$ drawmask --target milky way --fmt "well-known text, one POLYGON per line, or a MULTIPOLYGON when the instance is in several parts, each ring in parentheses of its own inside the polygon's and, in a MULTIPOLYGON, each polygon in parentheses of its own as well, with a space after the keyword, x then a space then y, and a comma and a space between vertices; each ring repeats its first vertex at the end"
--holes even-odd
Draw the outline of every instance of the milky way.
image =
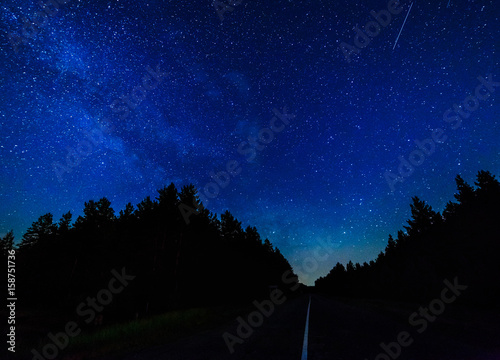
POLYGON ((245 226, 253 225, 282 251, 307 284, 326 272, 338 261, 370 261, 386 246, 388 234, 395 234, 409 217, 411 197, 417 195, 440 211, 453 196, 455 174, 460 174, 471 184, 480 168, 500 175, 499 79, 498 34, 499 7, 492 1, 415 1, 397 43, 393 48, 412 1, 402 2, 387 18, 379 14, 395 4, 391 1, 318 1, 314 2, 282 1, 190 1, 91 1, 65 0, 42 7, 37 1, 4 0, 0 8, 1 43, 0 142, 0 236, 13 228, 18 242, 27 227, 41 215, 50 211, 57 219, 67 211, 80 216, 85 201, 108 197, 117 213, 129 201, 136 204, 172 181, 179 187, 192 182, 202 193, 210 210, 219 214, 228 208, 245 226), (215 176, 227 170, 228 164, 239 167, 228 179, 215 176), (327 248, 318 253, 318 243, 327 248))

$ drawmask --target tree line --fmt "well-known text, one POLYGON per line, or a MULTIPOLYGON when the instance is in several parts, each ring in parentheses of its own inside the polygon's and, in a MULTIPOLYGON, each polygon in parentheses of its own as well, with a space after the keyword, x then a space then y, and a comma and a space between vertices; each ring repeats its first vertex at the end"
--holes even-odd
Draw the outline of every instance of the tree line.
POLYGON ((110 271, 125 268, 127 273, 136 277, 128 287, 103 311, 108 319, 119 320, 157 313, 183 307, 201 306, 251 300, 268 295, 269 287, 282 284, 281 276, 292 268, 280 251, 267 239, 263 240, 255 227, 242 228, 242 224, 228 210, 219 216, 202 207, 194 185, 183 186, 180 192, 172 183, 158 191, 155 200, 148 196, 135 207, 130 202, 117 215, 107 198, 85 202, 82 216, 72 222, 72 213, 63 214, 59 221, 55 221, 51 212, 41 216, 28 229, 16 247, 12 230, 0 240, 0 253, 3 258, 8 249, 16 248, 17 293, 20 305, 27 308, 51 310, 74 315, 76 305, 106 286, 111 276, 110 271), (187 224, 178 208, 182 204, 195 204, 198 209, 187 224))
POLYGON ((464 301, 479 304, 492 305, 497 303, 496 295, 500 293, 500 284, 497 279, 500 274, 500 264, 498 257, 500 250, 500 183, 489 171, 479 171, 474 186, 469 184, 458 174, 455 179, 457 191, 454 196, 456 201, 448 201, 442 213, 434 211, 431 206, 417 197, 412 197, 411 216, 403 230, 399 230, 396 237, 389 235, 385 251, 381 251, 376 259, 362 264, 349 262, 346 266, 338 262, 327 275, 316 280, 315 287, 319 291, 339 296, 375 298, 386 298, 404 300, 425 300, 436 296, 442 288, 444 279, 450 280, 456 277, 469 288, 464 295, 464 301))

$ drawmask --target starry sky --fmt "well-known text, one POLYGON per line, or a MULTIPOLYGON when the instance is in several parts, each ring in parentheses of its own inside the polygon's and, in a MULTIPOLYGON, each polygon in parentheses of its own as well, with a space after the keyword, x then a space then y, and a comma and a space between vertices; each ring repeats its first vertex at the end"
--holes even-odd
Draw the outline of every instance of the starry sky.
POLYGON ((395 235, 409 217, 411 197, 417 195, 441 211, 455 191, 454 177, 459 173, 471 184, 480 168, 500 176, 500 98, 498 42, 500 8, 491 0, 402 1, 390 18, 380 18, 387 26, 367 25, 377 13, 393 5, 387 1, 261 1, 239 0, 230 5, 226 2, 198 1, 136 0, 61 0, 57 9, 49 3, 43 11, 37 1, 3 0, 0 9, 0 236, 13 228, 17 241, 34 220, 50 211, 56 220, 67 211, 80 216, 85 201, 107 197, 117 213, 130 201, 135 204, 173 181, 178 188, 191 182, 204 192, 207 208, 218 214, 228 209, 246 226, 252 225, 282 251, 305 283, 312 284, 317 277, 326 274, 337 261, 370 261, 385 247, 389 233, 395 235), (241 173, 216 181, 210 177, 237 163, 241 173), (363 41, 364 31, 373 35, 363 41))

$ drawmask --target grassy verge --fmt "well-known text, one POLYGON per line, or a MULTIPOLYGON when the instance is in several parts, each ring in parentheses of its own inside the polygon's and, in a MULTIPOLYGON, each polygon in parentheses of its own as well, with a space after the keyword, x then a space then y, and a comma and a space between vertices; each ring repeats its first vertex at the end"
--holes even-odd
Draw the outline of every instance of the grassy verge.
POLYGON ((225 308, 219 307, 211 308, 197 308, 173 311, 159 315, 126 323, 114 324, 90 333, 83 333, 72 339, 71 343, 64 351, 64 359, 83 359, 94 358, 103 356, 120 357, 120 355, 145 348, 161 345, 199 332, 217 327, 234 320, 237 315, 249 310, 242 307, 225 308))

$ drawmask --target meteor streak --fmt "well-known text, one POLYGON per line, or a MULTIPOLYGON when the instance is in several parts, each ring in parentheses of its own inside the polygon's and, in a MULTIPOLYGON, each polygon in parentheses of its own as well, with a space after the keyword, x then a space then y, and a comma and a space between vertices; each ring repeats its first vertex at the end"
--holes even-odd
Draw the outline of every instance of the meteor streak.
POLYGON ((413 2, 412 2, 409 9, 402 26, 395 42, 394 46, 393 47, 393 51, 394 49, 397 44, 398 40, 400 36, 404 26, 407 20, 409 14, 412 8, 413 4, 413 2))

